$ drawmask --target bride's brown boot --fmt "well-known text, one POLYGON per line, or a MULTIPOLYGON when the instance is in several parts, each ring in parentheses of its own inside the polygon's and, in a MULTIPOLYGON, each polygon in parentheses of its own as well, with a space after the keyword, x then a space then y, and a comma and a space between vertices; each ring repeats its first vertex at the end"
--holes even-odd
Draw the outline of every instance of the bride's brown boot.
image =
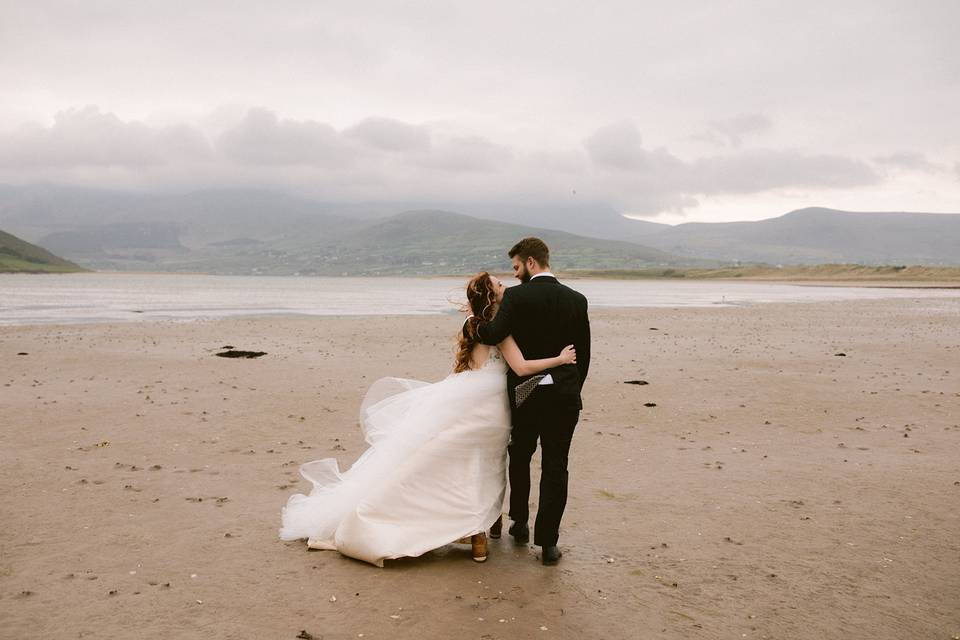
POLYGON ((502 523, 503 519, 501 515, 490 528, 490 538, 495 539, 501 538, 502 532, 502 523))
POLYGON ((473 560, 477 562, 485 562, 487 558, 487 539, 485 533, 480 533, 478 534, 472 535, 471 540, 473 560))

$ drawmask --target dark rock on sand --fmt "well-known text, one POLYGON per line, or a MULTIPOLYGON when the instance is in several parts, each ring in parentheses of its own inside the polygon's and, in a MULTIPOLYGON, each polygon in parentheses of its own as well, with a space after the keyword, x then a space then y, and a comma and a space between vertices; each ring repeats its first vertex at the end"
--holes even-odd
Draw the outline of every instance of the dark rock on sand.
POLYGON ((247 359, 257 358, 267 354, 266 352, 235 350, 232 349, 214 354, 219 357, 230 358, 249 358, 247 359))

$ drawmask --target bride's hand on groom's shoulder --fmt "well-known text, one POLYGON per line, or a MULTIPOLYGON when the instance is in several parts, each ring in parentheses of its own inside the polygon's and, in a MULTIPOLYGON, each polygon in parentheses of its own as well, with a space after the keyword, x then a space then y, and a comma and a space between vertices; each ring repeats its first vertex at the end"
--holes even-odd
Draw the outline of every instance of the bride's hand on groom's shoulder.
POLYGON ((559 356, 564 364, 576 364, 576 351, 574 345, 567 345, 561 352, 559 356))

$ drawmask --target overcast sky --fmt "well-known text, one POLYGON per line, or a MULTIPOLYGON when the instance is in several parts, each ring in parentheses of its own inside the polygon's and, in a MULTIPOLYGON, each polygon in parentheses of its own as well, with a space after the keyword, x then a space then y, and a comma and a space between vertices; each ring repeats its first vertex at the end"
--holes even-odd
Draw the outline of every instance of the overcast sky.
POLYGON ((329 2, 29 1, 0 0, 0 183, 44 181, 114 188, 186 189, 243 185, 282 189, 326 200, 421 202, 453 207, 459 202, 604 202, 627 214, 667 222, 760 219, 809 205, 861 210, 960 212, 960 2, 915 0, 588 2, 329 2))

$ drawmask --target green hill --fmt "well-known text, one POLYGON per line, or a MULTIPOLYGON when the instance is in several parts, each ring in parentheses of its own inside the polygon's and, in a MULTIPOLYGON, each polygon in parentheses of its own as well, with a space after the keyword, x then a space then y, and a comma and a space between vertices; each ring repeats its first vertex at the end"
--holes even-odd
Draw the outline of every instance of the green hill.
POLYGON ((479 270, 509 270, 509 260, 505 252, 520 238, 533 235, 543 238, 550 245, 557 268, 578 269, 637 268, 679 266, 716 266, 716 262, 677 257, 661 251, 631 243, 587 238, 563 232, 479 219, 446 211, 423 210, 404 212, 387 218, 361 222, 322 218, 311 224, 290 225, 291 232, 251 242, 242 238, 196 246, 185 252, 152 253, 152 263, 122 262, 115 251, 109 264, 85 258, 85 263, 124 270, 157 270, 222 274, 378 276, 383 275, 441 275, 474 273, 479 270))
POLYGON ((421 210, 405 212, 346 232, 328 245, 322 259, 306 267, 328 272, 338 269, 349 272, 422 274, 439 273, 468 273, 483 269, 502 270, 509 267, 507 251, 516 241, 525 236, 541 237, 551 247, 552 261, 558 268, 573 269, 640 268, 646 266, 690 265, 701 261, 680 258, 662 251, 632 243, 588 238, 564 232, 480 219, 445 211, 421 210))
POLYGON ((42 248, 22 240, 8 233, 0 231, 0 273, 65 273, 86 271, 87 270, 42 248))

